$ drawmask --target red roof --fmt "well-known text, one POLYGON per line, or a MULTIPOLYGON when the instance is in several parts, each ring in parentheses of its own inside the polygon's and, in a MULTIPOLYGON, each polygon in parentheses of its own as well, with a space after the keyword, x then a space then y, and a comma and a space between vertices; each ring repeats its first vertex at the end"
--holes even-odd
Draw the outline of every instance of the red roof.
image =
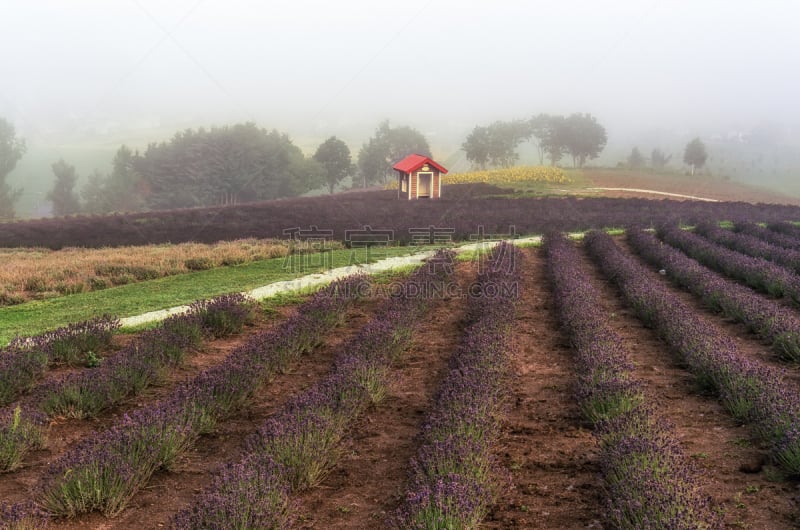
POLYGON ((434 167, 442 173, 444 174, 448 173, 448 170, 430 158, 419 154, 411 154, 398 162, 392 168, 404 173, 411 173, 420 169, 423 165, 428 164, 434 167))

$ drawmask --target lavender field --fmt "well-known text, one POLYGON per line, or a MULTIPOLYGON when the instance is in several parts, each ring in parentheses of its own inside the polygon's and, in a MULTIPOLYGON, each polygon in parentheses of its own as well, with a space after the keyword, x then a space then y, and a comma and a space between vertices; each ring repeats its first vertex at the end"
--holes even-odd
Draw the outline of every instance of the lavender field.
POLYGON ((585 528, 789 528, 798 524, 797 479, 800 475, 800 312, 794 256, 800 246, 800 233, 777 214, 747 219, 741 212, 729 229, 706 220, 690 231, 675 222, 689 213, 674 211, 643 229, 632 222, 623 237, 592 230, 576 242, 557 230, 547 230, 540 247, 519 248, 504 243, 464 261, 443 250, 417 270, 375 280, 356 274, 269 313, 239 294, 194 303, 187 314, 168 319, 153 329, 122 337, 115 317, 107 316, 13 343, 1 353, 0 466, 0 519, 2 528, 585 528))

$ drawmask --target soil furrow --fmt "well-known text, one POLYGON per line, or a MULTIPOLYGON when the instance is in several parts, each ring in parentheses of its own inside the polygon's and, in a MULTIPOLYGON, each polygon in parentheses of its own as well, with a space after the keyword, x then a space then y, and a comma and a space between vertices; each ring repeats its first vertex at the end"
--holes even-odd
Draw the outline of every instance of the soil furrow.
MULTIPOLYGON (((682 445, 685 454, 694 460, 699 472, 698 477, 703 490, 724 513, 725 523, 732 528, 786 528, 793 526, 797 507, 794 498, 798 492, 792 483, 776 481, 777 473, 771 466, 765 466, 765 454, 752 439, 750 428, 736 422, 714 396, 703 393, 696 385, 692 375, 679 364, 666 345, 651 329, 646 328, 628 308, 618 291, 611 285, 584 254, 582 260, 602 295, 605 311, 612 316, 611 325, 625 342, 635 364, 633 376, 645 384, 646 400, 656 405, 658 414, 672 424, 674 436, 682 445)), ((693 296, 665 282, 664 286, 688 302, 693 296)), ((652 281, 664 281, 656 271, 652 281)), ((708 318, 701 310, 697 310, 697 318, 708 318)))
MULTIPOLYGON (((784 371, 786 380, 791 382, 800 391, 800 365, 786 362, 779 359, 772 349, 771 344, 747 329, 745 325, 721 314, 711 311, 701 299, 687 290, 677 286, 665 276, 659 274, 657 270, 640 258, 636 254, 624 239, 617 239, 617 243, 623 250, 640 263, 649 271, 652 281, 660 283, 697 312, 713 322, 724 334, 732 338, 741 352, 745 354, 750 358, 776 367, 784 371)), ((767 299, 766 295, 753 291, 754 295, 767 299)), ((800 318, 800 311, 797 311, 797 317, 800 318)), ((798 306, 790 306, 796 310, 798 306)))
MULTIPOLYGON (((383 528, 404 495, 408 477, 408 462, 418 449, 416 439, 433 398, 434 393, 447 368, 447 364, 461 337, 467 301, 464 297, 455 296, 435 301, 424 318, 415 330, 413 345, 392 369, 390 386, 385 399, 355 422, 346 441, 339 464, 321 485, 299 496, 301 502, 299 528, 322 529, 383 528)), ((463 294, 467 292, 468 283, 474 279, 476 270, 473 264, 457 263, 454 278, 463 294)))
POLYGON ((502 493, 498 504, 485 522, 484 528, 552 529, 600 527, 600 502, 596 443, 590 431, 582 422, 580 412, 572 395, 574 381, 573 356, 561 333, 552 304, 552 296, 546 275, 545 260, 539 249, 527 249, 517 314, 513 334, 515 346, 512 358, 510 401, 496 455, 510 475, 510 488, 502 493))

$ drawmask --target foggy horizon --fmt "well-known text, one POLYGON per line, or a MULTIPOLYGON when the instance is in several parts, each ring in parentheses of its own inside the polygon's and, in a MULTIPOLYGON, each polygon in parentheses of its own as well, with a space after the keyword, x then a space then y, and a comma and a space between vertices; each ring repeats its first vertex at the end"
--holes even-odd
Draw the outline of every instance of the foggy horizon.
MULTIPOLYGON (((92 168, 81 160, 84 150, 112 151, 124 143, 140 150, 150 142, 166 140, 179 130, 252 121, 262 127, 285 132, 307 153, 331 134, 346 140, 354 155, 383 119, 416 128, 428 137, 435 154, 452 155, 473 126, 539 114, 592 113, 608 132, 608 146, 600 162, 611 164, 634 145, 650 150, 659 139, 737 135, 763 126, 779 130, 790 146, 800 144, 800 107, 793 102, 800 90, 800 75, 794 69, 800 37, 793 26, 800 9, 790 1, 747 2, 583 1, 554 2, 409 0, 403 3, 324 2, 319 0, 270 2, 202 0, 36 1, 6 0, 3 11, 6 27, 0 39, 7 52, 0 61, 5 82, 0 87, 0 116, 11 122, 30 148, 27 156, 43 151, 77 165, 82 177, 92 168)), ((25 171, 42 171, 23 158, 9 182, 18 183, 25 171)))

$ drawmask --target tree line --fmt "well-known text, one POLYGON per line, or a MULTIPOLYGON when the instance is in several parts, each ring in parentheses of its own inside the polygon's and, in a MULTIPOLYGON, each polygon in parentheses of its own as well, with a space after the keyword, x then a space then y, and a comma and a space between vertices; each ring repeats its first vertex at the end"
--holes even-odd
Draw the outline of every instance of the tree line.
POLYGON ((476 126, 463 143, 462 149, 473 166, 478 169, 485 169, 490 166, 499 167, 510 167, 519 159, 518 146, 526 141, 531 141, 538 152, 540 164, 544 164, 546 156, 551 165, 556 165, 566 155, 571 156, 573 167, 582 167, 587 160, 597 158, 606 145, 607 137, 605 128, 597 122, 595 117, 587 113, 576 113, 568 116, 539 114, 528 119, 508 121, 497 121, 486 126, 476 126))
MULTIPOLYGON (((412 152, 431 157, 431 150, 425 135, 410 126, 393 126, 388 120, 380 123, 372 135, 361 147, 354 161, 347 143, 334 136, 327 138, 311 156, 306 156, 287 134, 258 127, 250 122, 220 127, 189 129, 176 133, 169 141, 150 143, 142 153, 123 145, 117 150, 109 173, 94 171, 80 190, 76 190, 79 177, 74 166, 62 159, 52 164, 54 183, 47 195, 56 216, 84 213, 131 212, 233 204, 296 196, 324 186, 331 194, 346 177, 353 177, 353 187, 385 184, 392 175, 392 165, 412 152)), ((597 157, 606 145, 606 130, 591 114, 576 113, 568 116, 539 114, 525 120, 499 121, 472 129, 461 146, 467 157, 475 168, 508 167, 519 161, 518 147, 524 142, 531 142, 537 150, 540 164, 557 164, 567 155, 576 168, 597 157)), ((23 191, 11 188, 5 179, 26 152, 25 140, 17 137, 14 126, 0 117, 0 219, 12 219, 15 215, 14 204, 23 191)), ((685 163, 700 168, 705 160, 694 143, 685 163)), ((656 150, 652 157, 653 164, 667 165, 669 157, 656 150)), ((639 164, 643 158, 637 149, 628 161, 639 164)))
MULTIPOLYGON (((630 154, 627 159, 627 166, 632 169, 640 169, 649 166, 656 170, 662 170, 668 165, 672 158, 672 154, 668 154, 657 148, 653 149, 649 160, 644 156, 637 146, 633 146, 630 154)), ((687 143, 684 149, 683 163, 690 167, 690 172, 693 177, 696 169, 701 169, 705 164, 708 159, 708 154, 704 143, 698 136, 687 143)))
MULTIPOLYGON (((356 165, 346 143, 335 136, 329 137, 307 158, 286 133, 260 128, 251 122, 229 126, 183 130, 177 133, 168 141, 149 144, 142 153, 123 145, 115 152, 110 173, 94 170, 81 190, 75 189, 79 178, 75 167, 63 159, 51 164, 55 182, 46 197, 53 205, 53 214, 59 216, 82 213, 130 212, 233 204, 297 196, 324 185, 331 194, 348 175, 364 187, 385 183, 395 162, 411 153, 430 155, 429 143, 420 132, 408 126, 393 127, 385 120, 359 151, 356 165)), ((17 137, 13 126, 0 117, 0 219, 14 219, 14 204, 23 191, 9 187, 5 179, 26 152, 25 141, 17 137)))

